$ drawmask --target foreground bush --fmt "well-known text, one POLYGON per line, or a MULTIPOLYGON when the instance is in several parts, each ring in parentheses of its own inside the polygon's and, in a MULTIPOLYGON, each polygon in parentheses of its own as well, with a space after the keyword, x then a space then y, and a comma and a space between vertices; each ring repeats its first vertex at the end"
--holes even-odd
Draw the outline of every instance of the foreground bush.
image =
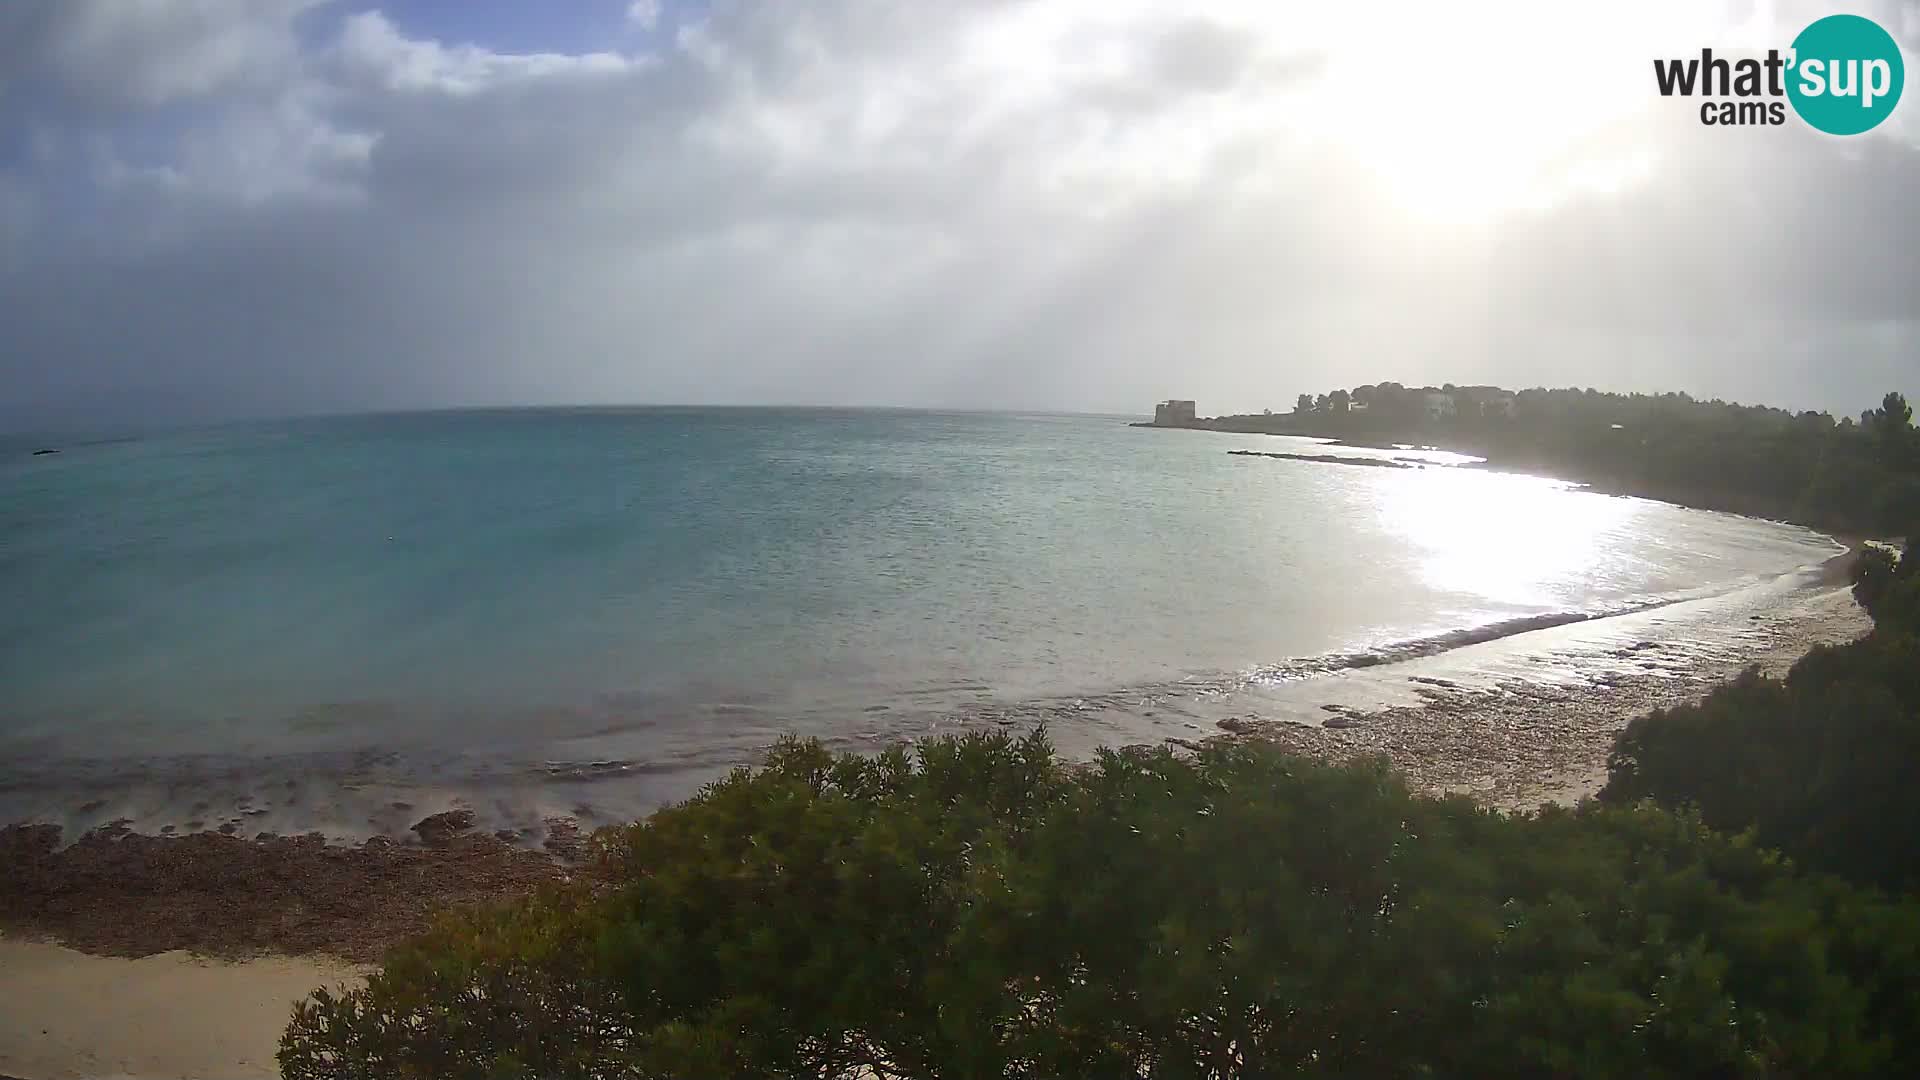
POLYGON ((1857 882, 1906 892, 1920 887, 1920 788, 1913 776, 1920 754, 1920 557, 1894 558, 1871 550, 1856 570, 1855 594, 1877 623, 1872 634, 1858 643, 1814 648, 1781 681, 1750 673, 1717 689, 1698 704, 1659 711, 1631 722, 1611 753, 1604 801, 1622 803, 1649 798, 1671 807, 1694 806, 1710 827, 1731 832, 1752 829, 1761 845, 1777 848, 1807 866, 1840 874, 1857 882))
POLYGON ((1913 541, 1909 541, 1904 555, 1897 557, 1883 547, 1873 546, 1865 549, 1855 563, 1852 573, 1854 597, 1875 621, 1876 629, 1894 633, 1920 633, 1920 556, 1913 541))
POLYGON ((611 889, 555 891, 501 912, 450 918, 425 940, 397 951, 365 989, 302 1003, 281 1042, 286 1077, 692 1077, 1827 1076, 1911 1072, 1920 933, 1914 913, 1829 878, 1802 878, 1764 850, 1707 832, 1696 818, 1644 806, 1504 818, 1464 801, 1417 798, 1380 765, 1319 765, 1255 746, 1212 749, 1188 759, 1157 750, 1106 754, 1089 767, 1065 767, 1041 736, 948 739, 869 759, 830 756, 814 744, 785 743, 761 770, 739 772, 690 801, 602 839, 611 889))

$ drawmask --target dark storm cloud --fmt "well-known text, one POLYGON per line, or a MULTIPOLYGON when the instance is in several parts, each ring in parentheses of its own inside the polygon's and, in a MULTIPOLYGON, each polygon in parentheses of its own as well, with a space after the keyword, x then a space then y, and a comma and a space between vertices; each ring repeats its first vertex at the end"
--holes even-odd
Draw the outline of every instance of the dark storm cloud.
POLYGON ((1916 376, 1917 217, 1904 208, 1920 167, 1905 132, 1841 142, 1794 129, 1708 132, 1686 118, 1633 116, 1570 151, 1569 168, 1641 161, 1622 178, 1462 220, 1423 213, 1397 197, 1427 164, 1392 165, 1295 121, 1340 104, 1343 42, 1312 20, 1271 24, 1273 5, 1226 6, 1202 18, 1144 5, 723 4, 641 52, 533 56, 406 35, 378 14, 307 4, 9 7, 9 25, 39 44, 0 55, 0 126, 33 133, 0 162, 0 417, 7 426, 502 402, 775 401, 1137 410, 1157 396, 1198 396, 1216 408, 1286 407, 1296 392, 1384 379, 1663 388, 1853 410, 1916 376))
POLYGON ((170 4, 133 0, 102 4, 93 0, 13 0, 0 10, 0 94, 30 81, 40 83, 42 91, 93 110, 155 106, 244 89, 260 90, 276 82, 298 58, 294 19, 321 0, 182 0, 170 4))

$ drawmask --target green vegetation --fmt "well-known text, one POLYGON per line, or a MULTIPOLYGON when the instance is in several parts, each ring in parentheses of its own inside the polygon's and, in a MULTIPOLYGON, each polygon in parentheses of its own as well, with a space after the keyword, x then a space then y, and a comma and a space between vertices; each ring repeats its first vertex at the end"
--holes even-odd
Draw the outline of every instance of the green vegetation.
POLYGON ((1920 437, 1904 396, 1889 392, 1877 408, 1838 422, 1828 414, 1696 400, 1685 394, 1626 395, 1574 389, 1512 391, 1490 386, 1405 387, 1389 381, 1298 400, 1291 414, 1227 416, 1199 421, 1196 425, 1220 430, 1325 436, 1355 441, 1436 444, 1486 457, 1493 466, 1543 472, 1618 491, 1708 508, 1793 520, 1837 531, 1906 536, 1920 531, 1920 437))
POLYGON ((1189 757, 1140 748, 1070 767, 1039 736, 950 738, 871 758, 837 757, 799 741, 647 821, 601 836, 606 886, 562 888, 501 911, 452 915, 422 941, 398 950, 365 989, 302 1003, 281 1043, 285 1077, 760 1077, 1749 1076, 1911 1074, 1920 988, 1920 912, 1829 878, 1803 876, 1750 841, 1709 832, 1696 817, 1644 805, 1503 816, 1463 800, 1416 797, 1380 765, 1320 765, 1256 745, 1212 748, 1189 757))
POLYGON ((1920 634, 1920 555, 1914 551, 1920 537, 1908 541, 1905 553, 1898 557, 1884 547, 1873 547, 1863 552, 1853 571, 1854 597, 1875 621, 1875 630, 1881 634, 1906 635, 1920 634))
POLYGON ((1813 649, 1781 681, 1751 671, 1696 704, 1657 712, 1633 722, 1614 746, 1603 800, 1620 804, 1649 798, 1666 805, 1695 807, 1710 827, 1731 831, 1751 828, 1760 843, 1780 850, 1806 866, 1830 871, 1864 884, 1912 893, 1920 883, 1920 784, 1914 783, 1914 764, 1920 761, 1920 556, 1911 545, 1899 561, 1878 548, 1868 552, 1855 567, 1855 595, 1875 619, 1875 631, 1858 643, 1813 649))

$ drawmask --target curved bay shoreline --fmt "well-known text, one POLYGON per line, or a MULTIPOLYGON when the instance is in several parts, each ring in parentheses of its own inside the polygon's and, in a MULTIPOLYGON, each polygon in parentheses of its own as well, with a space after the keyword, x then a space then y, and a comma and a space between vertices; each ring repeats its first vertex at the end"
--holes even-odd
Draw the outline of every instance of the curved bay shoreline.
MULTIPOLYGON (((1224 695, 1155 701, 1151 716, 1159 740, 1186 747, 1210 740, 1262 739, 1303 754, 1335 760, 1383 756, 1419 791, 1466 794, 1501 810, 1529 809, 1543 802, 1570 804, 1599 790, 1611 741, 1635 716, 1697 699, 1748 665, 1780 673, 1814 645, 1852 640, 1871 626, 1843 583, 1856 541, 1848 552, 1737 605, 1701 603, 1501 638, 1436 656, 1224 695)), ((90 952, 133 957, 179 949, 212 955, 316 954, 364 962, 422 928, 436 907, 511 896, 590 869, 583 861, 579 821, 553 818, 541 838, 488 830, 466 814, 430 816, 410 837, 375 836, 357 844, 330 842, 320 834, 243 836, 208 830, 181 834, 132 833, 120 822, 68 837, 54 824, 15 824, 0 829, 0 931, 66 943, 90 952)), ((1146 738, 1079 741, 1056 728, 1063 752, 1085 757, 1095 745, 1146 738)))
MULTIPOLYGON (((1777 677, 1815 645, 1850 642, 1872 627, 1845 587, 1827 584, 1807 587, 1771 619, 1751 648, 1671 667, 1655 672, 1607 672, 1575 685, 1540 685, 1513 678, 1490 688, 1471 688, 1435 679, 1418 687, 1421 703, 1368 712, 1340 709, 1320 727, 1282 721, 1236 722, 1222 739, 1266 739, 1294 752, 1335 760, 1382 755, 1417 789, 1437 794, 1466 794, 1501 810, 1527 810, 1544 803, 1571 805, 1598 792, 1606 780, 1606 759, 1616 736, 1632 720, 1653 711, 1697 701, 1717 685, 1751 665, 1777 677)), ((1656 640, 1625 647, 1631 652, 1654 654, 1666 646, 1656 640)))
MULTIPOLYGON (((388 947, 421 931, 440 907, 510 899, 550 882, 595 873, 572 820, 551 820, 538 849, 526 837, 475 828, 472 816, 432 815, 399 841, 380 835, 356 844, 329 842, 320 835, 142 834, 111 825, 68 838, 51 825, 12 825, 0 834, 0 997, 43 1003, 0 1024, 0 1073, 31 1076, 277 1075, 271 1055, 292 998, 305 986, 353 984, 388 947), (126 1034, 102 1044, 105 1029, 126 1034)), ((1646 711, 1692 701, 1748 665, 1779 674, 1814 645, 1852 640, 1871 626, 1844 583, 1858 540, 1843 555, 1747 594, 1534 631, 1429 656, 1229 695, 1205 693, 1153 702, 1169 744, 1261 738, 1298 753, 1336 760, 1383 755, 1418 791, 1465 794, 1504 811, 1578 802, 1604 784, 1606 754, 1619 730, 1646 711)))

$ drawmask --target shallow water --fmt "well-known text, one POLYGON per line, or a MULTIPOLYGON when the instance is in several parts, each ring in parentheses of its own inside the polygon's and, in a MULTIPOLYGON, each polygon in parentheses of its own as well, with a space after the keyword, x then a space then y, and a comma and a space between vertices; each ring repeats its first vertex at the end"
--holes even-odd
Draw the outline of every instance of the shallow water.
POLYGON ((861 411, 644 409, 472 412, 299 421, 69 447, 59 456, 7 455, 0 476, 0 815, 40 815, 55 790, 149 790, 182 825, 218 816, 192 807, 220 784, 276 787, 275 824, 387 829, 435 798, 630 808, 677 795, 790 731, 863 747, 957 723, 1048 719, 1064 746, 1153 730, 1155 696, 1263 697, 1283 709, 1293 686, 1549 626, 1732 594, 1833 554, 1832 542, 1804 530, 1580 491, 1560 483, 1466 468, 1452 455, 1321 447, 1306 440, 1136 429, 1106 418, 861 411), (352 777, 407 806, 369 823, 363 805, 321 812, 319 789, 352 777), (1229 455, 1231 448, 1399 458, 1421 467, 1396 470, 1229 455))

